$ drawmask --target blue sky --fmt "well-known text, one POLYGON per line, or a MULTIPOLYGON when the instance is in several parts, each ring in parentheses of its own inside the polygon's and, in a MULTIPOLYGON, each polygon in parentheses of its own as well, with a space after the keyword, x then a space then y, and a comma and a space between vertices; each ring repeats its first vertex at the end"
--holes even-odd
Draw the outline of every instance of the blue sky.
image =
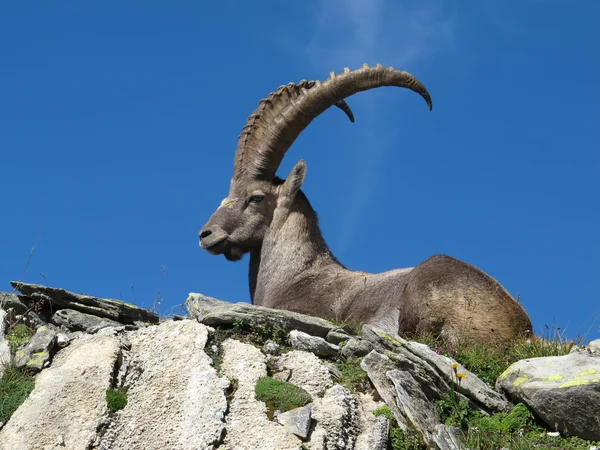
POLYGON ((357 120, 353 125, 336 108, 326 111, 297 139, 279 170, 282 177, 303 157, 309 168, 303 189, 318 212, 322 230, 334 253, 350 268, 375 272, 415 265, 436 253, 445 253, 474 264, 500 281, 527 309, 538 333, 547 325, 565 328, 569 337, 600 338, 599 270, 600 172, 599 140, 600 62, 598 58, 600 2, 540 0, 475 1, 319 0, 293 4, 272 1, 236 2, 114 2, 38 2, 35 7, 21 2, 4 2, 0 8, 0 197, 3 207, 0 238, 0 290, 10 290, 9 280, 18 280, 34 247, 24 280, 150 306, 161 298, 160 314, 174 312, 192 291, 231 301, 248 302, 247 257, 236 264, 198 249, 197 233, 228 191, 237 136, 259 100, 282 84, 303 79, 325 79, 330 72, 377 63, 410 71, 428 87, 434 101, 430 112, 421 98, 408 90, 387 87, 348 98, 357 120))

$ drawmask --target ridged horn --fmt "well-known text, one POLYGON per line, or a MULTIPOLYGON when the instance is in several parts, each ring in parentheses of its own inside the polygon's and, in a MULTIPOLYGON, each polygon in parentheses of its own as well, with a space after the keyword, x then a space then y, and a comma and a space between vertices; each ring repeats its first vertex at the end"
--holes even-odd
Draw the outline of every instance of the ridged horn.
POLYGON ((234 163, 234 178, 246 174, 263 179, 273 178, 286 152, 298 136, 314 119, 334 104, 345 112, 352 122, 354 119, 352 113, 344 99, 359 92, 384 86, 393 86, 407 88, 423 96, 431 111, 432 107, 431 97, 423 84, 408 72, 397 70, 392 67, 384 68, 380 63, 374 67, 364 64, 361 68, 351 71, 348 67, 340 74, 330 73, 330 77, 323 82, 303 80, 297 84, 291 83, 279 87, 278 90, 259 102, 259 106, 250 116, 239 137, 234 163))

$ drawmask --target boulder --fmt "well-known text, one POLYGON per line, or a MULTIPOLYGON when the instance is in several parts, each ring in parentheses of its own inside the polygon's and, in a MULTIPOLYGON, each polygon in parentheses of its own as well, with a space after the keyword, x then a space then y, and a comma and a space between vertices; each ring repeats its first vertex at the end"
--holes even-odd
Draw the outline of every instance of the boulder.
POLYGON ((20 368, 24 367, 34 372, 40 372, 44 367, 46 362, 49 361, 52 355, 56 338, 56 332, 46 326, 42 326, 37 329, 35 334, 25 346, 20 348, 16 351, 14 361, 16 366, 20 368))
POLYGON ((358 357, 362 357, 368 354, 373 348, 373 344, 367 340, 356 338, 352 338, 348 340, 342 348, 342 355, 347 358, 358 357))
POLYGON ((296 330, 292 330, 289 334, 291 346, 295 349, 311 352, 317 356, 326 358, 336 356, 340 350, 339 346, 331 344, 321 337, 312 336, 306 333, 296 330))
POLYGON ((88 339, 79 340, 57 354, 51 367, 43 371, 37 376, 34 390, 12 416, 0 432, 0 450, 61 448, 77 450, 91 448, 97 436, 97 429, 103 421, 107 411, 106 400, 106 392, 111 386, 114 368, 118 358, 120 346, 116 338, 108 336, 95 336, 88 339))
MULTIPOLYGON (((129 333, 127 346, 131 348, 123 352, 123 365, 125 369, 119 376, 123 388, 127 390, 127 405, 117 413, 106 430, 99 438, 99 449, 104 450, 126 450, 138 448, 151 449, 205 449, 218 447, 224 432, 227 403, 225 393, 230 384, 226 378, 218 375, 209 358, 204 351, 208 336, 206 328, 193 320, 169 321, 129 333)), ((98 334, 111 333, 115 330, 103 329, 98 334)))
POLYGON ((80 312, 72 309, 62 309, 57 311, 52 317, 51 320, 55 325, 64 327, 71 331, 82 331, 86 333, 93 334, 103 328, 112 327, 118 327, 123 326, 118 322, 105 318, 80 312))
POLYGON ((137 321, 155 323, 159 323, 159 316, 155 313, 125 302, 112 299, 104 299, 91 296, 73 293, 60 288, 47 287, 41 285, 10 281, 11 285, 17 290, 34 301, 43 300, 54 312, 58 309, 72 309, 81 312, 109 319, 124 324, 133 324, 137 321))
POLYGON ((247 303, 230 303, 195 293, 190 293, 186 301, 186 307, 191 317, 206 325, 232 325, 238 321, 251 324, 260 323, 278 324, 288 331, 297 330, 307 333, 312 336, 325 337, 331 330, 339 328, 327 320, 289 311, 252 305, 247 303))
POLYGON ((589 440, 600 440, 600 355, 586 352, 577 352, 562 356, 541 357, 522 360, 511 365, 497 380, 497 387, 515 402, 523 402, 552 429, 589 440))
POLYGON ((310 430, 311 422, 311 410, 312 404, 309 404, 303 407, 299 407, 282 413, 276 414, 275 418, 278 423, 286 427, 294 434, 304 440, 307 438, 310 430))

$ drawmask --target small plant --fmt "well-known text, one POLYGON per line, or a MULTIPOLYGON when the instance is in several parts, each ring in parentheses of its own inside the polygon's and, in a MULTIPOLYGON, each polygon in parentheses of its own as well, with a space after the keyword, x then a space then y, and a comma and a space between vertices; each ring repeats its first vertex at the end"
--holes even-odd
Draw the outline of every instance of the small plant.
POLYGON ((342 361, 337 361, 335 364, 342 374, 336 381, 337 383, 354 392, 358 391, 361 392, 365 392, 370 387, 367 374, 361 367, 360 364, 363 358, 359 357, 360 358, 353 358, 342 361))
POLYGON ((9 363, 4 366, 5 371, 0 381, 0 422, 6 423, 17 408, 22 404, 32 391, 35 385, 33 377, 26 372, 9 363))
POLYGON ((107 404, 112 413, 122 409, 126 406, 127 402, 127 392, 123 390, 119 389, 109 389, 106 393, 106 398, 107 404))
POLYGON ((312 398, 308 392, 298 386, 266 376, 258 380, 255 387, 255 395, 257 400, 265 402, 267 406, 269 414, 269 418, 272 419, 273 413, 277 410, 283 412, 307 405, 308 403, 312 402, 312 398))
POLYGON ((27 325, 23 324, 16 324, 9 332, 6 336, 10 346, 10 349, 13 355, 20 346, 27 343, 31 338, 33 334, 27 325))

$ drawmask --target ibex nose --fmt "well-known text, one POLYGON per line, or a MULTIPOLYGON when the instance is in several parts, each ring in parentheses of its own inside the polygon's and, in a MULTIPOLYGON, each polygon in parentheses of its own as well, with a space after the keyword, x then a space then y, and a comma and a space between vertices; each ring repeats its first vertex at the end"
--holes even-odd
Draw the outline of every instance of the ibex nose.
POLYGON ((206 238, 207 237, 212 234, 212 230, 208 229, 204 229, 200 231, 199 235, 200 239, 206 238))

